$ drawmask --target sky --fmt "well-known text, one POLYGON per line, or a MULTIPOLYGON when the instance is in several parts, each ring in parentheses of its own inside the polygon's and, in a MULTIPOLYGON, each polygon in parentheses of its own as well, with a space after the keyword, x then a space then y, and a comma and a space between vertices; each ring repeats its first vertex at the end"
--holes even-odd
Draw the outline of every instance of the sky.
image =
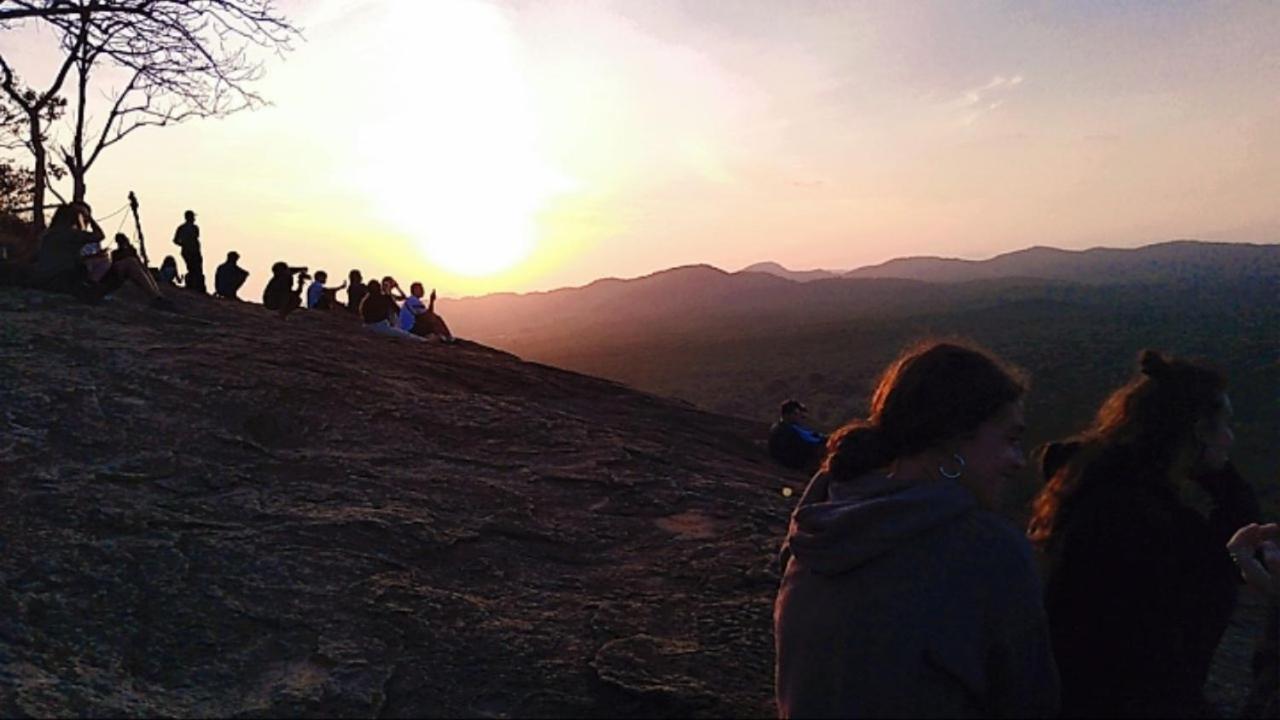
MULTIPOLYGON (((208 274, 229 250, 238 250, 258 289, 275 259, 328 271, 334 283, 350 269, 424 282, 446 296, 549 289, 701 262, 732 270, 767 259, 796 268, 852 268, 913 254, 982 259, 1033 245, 1130 247, 1179 238, 1280 243, 1280 2, 1091 2, 731 2, 673 1, 287 0, 277 6, 305 32, 293 53, 267 59, 258 90, 272 106, 219 119, 140 131, 106 152, 89 177, 89 200, 100 217, 120 208, 129 189, 137 191, 151 255, 178 251, 169 241, 186 208, 198 212, 208 274)), ((51 36, 31 24, 0 34, 0 49, 29 78, 47 76, 58 59, 51 36)), ((103 223, 114 233, 124 214, 103 223)))

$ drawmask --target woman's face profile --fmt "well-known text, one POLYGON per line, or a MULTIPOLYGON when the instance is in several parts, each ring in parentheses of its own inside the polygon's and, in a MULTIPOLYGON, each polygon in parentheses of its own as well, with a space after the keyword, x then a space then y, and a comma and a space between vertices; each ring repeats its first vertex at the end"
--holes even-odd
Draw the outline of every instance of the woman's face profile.
POLYGON ((959 481, 969 487, 983 506, 991 508, 997 506, 1003 490, 1009 486, 1026 466, 1026 458, 1022 443, 1026 427, 1022 400, 1007 405, 994 416, 983 423, 958 446, 958 454, 964 458, 965 464, 959 481))

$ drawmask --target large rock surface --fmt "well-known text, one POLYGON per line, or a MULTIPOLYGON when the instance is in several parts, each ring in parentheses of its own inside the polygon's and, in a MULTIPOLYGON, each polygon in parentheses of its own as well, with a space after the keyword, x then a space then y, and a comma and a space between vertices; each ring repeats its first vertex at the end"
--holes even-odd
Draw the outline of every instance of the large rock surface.
POLYGON ((180 296, 181 315, 161 314, 126 296, 90 308, 66 297, 0 289, 0 715, 356 716, 761 715, 771 714, 771 606, 777 580, 774 556, 792 503, 780 490, 803 482, 768 465, 758 444, 764 428, 474 345, 417 345, 366 335, 350 317, 303 312, 283 322, 260 307, 180 296))

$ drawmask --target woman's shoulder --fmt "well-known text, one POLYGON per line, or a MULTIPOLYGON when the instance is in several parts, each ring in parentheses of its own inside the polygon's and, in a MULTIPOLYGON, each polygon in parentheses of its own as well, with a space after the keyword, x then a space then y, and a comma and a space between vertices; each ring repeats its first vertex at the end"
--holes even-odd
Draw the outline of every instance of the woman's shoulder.
POLYGON ((1023 572, 1034 572, 1034 551, 1024 532, 1004 517, 992 511, 976 508, 964 515, 955 527, 956 534, 953 539, 963 548, 963 552, 972 555, 972 562, 995 575, 1004 577, 1023 572))

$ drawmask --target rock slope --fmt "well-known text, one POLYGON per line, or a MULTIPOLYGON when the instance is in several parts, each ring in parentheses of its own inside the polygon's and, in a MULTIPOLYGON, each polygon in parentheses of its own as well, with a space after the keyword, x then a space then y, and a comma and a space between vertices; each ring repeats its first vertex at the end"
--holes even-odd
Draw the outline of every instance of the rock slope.
POLYGON ((303 312, 283 322, 257 306, 179 296, 180 315, 157 314, 129 296, 88 307, 67 298, 0 288, 0 666, 0 715, 351 716, 758 716, 771 714, 771 604, 777 581, 774 557, 792 501, 781 490, 804 482, 768 466, 758 442, 765 428, 467 343, 416 345, 365 335, 350 317, 303 312))

